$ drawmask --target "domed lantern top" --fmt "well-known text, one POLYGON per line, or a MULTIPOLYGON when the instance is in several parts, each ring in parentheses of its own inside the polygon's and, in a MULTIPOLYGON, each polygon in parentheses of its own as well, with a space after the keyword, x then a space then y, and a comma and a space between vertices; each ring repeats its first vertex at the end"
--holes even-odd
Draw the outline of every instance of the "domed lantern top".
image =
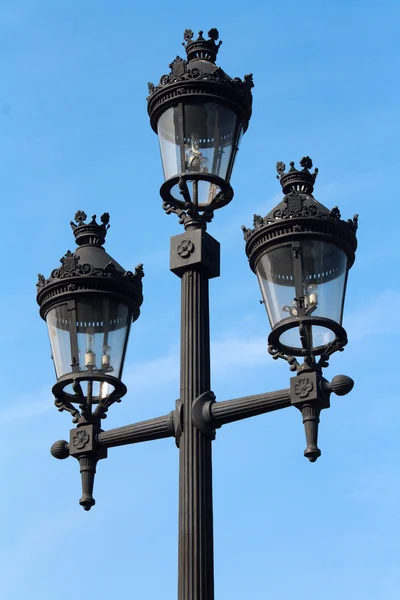
POLYGON ((308 156, 300 160, 301 170, 296 169, 293 162, 286 173, 284 163, 277 162, 278 175, 285 197, 266 217, 254 216, 254 229, 243 228, 250 265, 258 278, 263 299, 272 329, 269 339, 269 350, 272 355, 287 358, 303 355, 307 364, 316 366, 315 357, 321 355, 320 366, 325 366, 326 359, 336 350, 341 350, 347 342, 347 335, 342 326, 343 309, 348 271, 354 262, 356 246, 357 216, 344 222, 337 207, 330 210, 318 202, 312 195, 318 169, 311 173, 312 161, 308 156))
POLYGON ((71 403, 76 403, 86 407, 85 412, 90 412, 92 404, 101 404, 101 412, 105 412, 111 396, 116 400, 127 391, 121 380, 123 366, 131 322, 138 318, 142 301, 142 266, 137 267, 134 273, 124 270, 103 248, 109 223, 109 213, 103 214, 99 225, 94 214, 90 223, 85 223, 86 215, 82 210, 75 214, 75 222, 71 224, 78 248, 73 253, 69 251, 60 260, 61 266, 53 270, 48 280, 39 273, 37 287, 37 301, 40 307, 40 315, 47 323, 57 380, 52 392, 56 397, 56 404, 62 410, 69 410, 78 420, 79 412, 71 403), (87 393, 83 392, 81 382, 87 384, 87 393))
POLYGON ((214 63, 221 43, 217 42, 219 34, 215 28, 208 32, 209 39, 205 39, 201 30, 196 40, 191 30, 186 30, 184 35, 187 60, 178 57, 169 65, 171 72, 162 76, 158 85, 149 84, 148 111, 152 128, 158 134, 165 180, 160 192, 166 208, 171 207, 176 210, 187 210, 210 217, 213 210, 226 204, 233 198, 233 191, 229 183, 241 136, 247 130, 252 108, 252 75, 246 75, 243 80, 230 77, 214 63))

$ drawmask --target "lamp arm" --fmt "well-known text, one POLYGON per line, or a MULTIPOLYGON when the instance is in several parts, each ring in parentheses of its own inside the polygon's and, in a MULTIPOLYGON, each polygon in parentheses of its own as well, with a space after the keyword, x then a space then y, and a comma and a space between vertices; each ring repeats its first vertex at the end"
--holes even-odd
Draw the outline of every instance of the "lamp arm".
POLYGON ((215 402, 215 395, 211 392, 206 392, 198 397, 193 404, 193 422, 196 427, 211 437, 214 437, 214 430, 225 424, 266 413, 291 406, 291 400, 290 389, 285 389, 272 392, 243 397, 219 402, 215 402))
POLYGON ((171 437, 175 437, 174 412, 169 413, 169 414, 144 421, 108 430, 109 431, 101 431, 98 435, 98 443, 105 447, 109 448, 113 447, 166 438, 171 437))

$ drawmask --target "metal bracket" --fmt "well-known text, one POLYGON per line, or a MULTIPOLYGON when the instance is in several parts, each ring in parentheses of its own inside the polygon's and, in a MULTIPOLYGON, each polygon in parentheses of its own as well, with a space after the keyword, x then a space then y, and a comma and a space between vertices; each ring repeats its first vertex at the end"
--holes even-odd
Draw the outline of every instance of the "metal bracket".
POLYGON ((175 405, 175 409, 173 412, 173 425, 176 445, 179 449, 179 444, 180 438, 182 434, 183 428, 183 402, 179 399, 177 399, 175 405))
POLYGON ((209 279, 219 277, 220 273, 220 243, 202 229, 190 231, 172 237, 170 249, 170 270, 181 278, 188 267, 201 269, 207 272, 209 279))
POLYGON ((212 440, 214 440, 216 435, 215 431, 215 427, 211 411, 211 407, 215 400, 215 394, 211 391, 207 391, 196 398, 192 406, 192 421, 194 426, 201 432, 212 440))
POLYGON ((103 459, 107 457, 107 448, 98 443, 97 438, 101 430, 97 425, 91 424, 79 426, 75 429, 70 430, 69 455, 79 459, 81 455, 95 454, 98 460, 103 459))

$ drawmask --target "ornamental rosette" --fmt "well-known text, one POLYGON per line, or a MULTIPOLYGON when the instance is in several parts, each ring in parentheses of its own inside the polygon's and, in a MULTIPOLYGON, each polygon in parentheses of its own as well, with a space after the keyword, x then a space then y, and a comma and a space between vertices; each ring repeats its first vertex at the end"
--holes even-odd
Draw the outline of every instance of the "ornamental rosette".
POLYGON ((178 254, 183 258, 188 258, 194 251, 194 244, 189 240, 184 240, 178 245, 177 250, 178 254))
POLYGON ((84 448, 88 443, 90 439, 90 437, 86 430, 78 430, 76 434, 73 436, 72 441, 73 445, 79 450, 84 448))
POLYGON ((301 398, 307 398, 310 393, 313 389, 313 384, 311 380, 309 378, 305 377, 301 377, 295 385, 294 387, 294 391, 297 396, 301 398))

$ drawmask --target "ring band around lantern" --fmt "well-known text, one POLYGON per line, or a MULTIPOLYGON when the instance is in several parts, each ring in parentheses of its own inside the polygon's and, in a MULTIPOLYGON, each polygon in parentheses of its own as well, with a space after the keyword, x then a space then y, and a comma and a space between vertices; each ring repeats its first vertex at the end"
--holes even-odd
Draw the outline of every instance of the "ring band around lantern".
POLYGON ((162 184, 160 191, 161 198, 169 205, 182 210, 187 209, 187 202, 191 203, 201 211, 218 209, 228 204, 232 199, 234 194, 231 185, 222 178, 212 174, 204 173, 199 174, 195 173, 177 175, 169 179, 162 184), (197 202, 198 193, 197 192, 197 185, 199 181, 205 181, 210 183, 217 191, 211 195, 208 203, 197 202), (172 189, 177 185, 184 200, 178 199, 172 195, 172 189), (193 182, 193 189, 191 194, 186 183, 193 182))
MULTIPOLYGON (((65 390, 67 389, 76 387, 76 383, 91 382, 95 382, 99 381, 99 373, 82 372, 78 372, 80 373, 68 374, 60 377, 57 382, 52 388, 52 392, 55 398, 65 398, 67 401, 78 404, 82 401, 82 396, 79 392, 71 393, 65 390)), ((125 384, 116 377, 102 372, 101 377, 101 384, 110 386, 114 389, 108 391, 107 396, 114 395, 119 399, 123 397, 127 392, 127 388, 125 384)), ((97 404, 103 400, 104 396, 92 396, 92 404, 97 404)))
MULTIPOLYGON (((323 317, 303 317, 301 318, 289 318, 276 325, 268 336, 268 343, 275 349, 287 355, 300 356, 304 356, 308 354, 308 348, 297 348, 283 344, 280 340, 281 336, 286 332, 292 329, 302 327, 306 328, 314 326, 317 326, 329 329, 336 336, 330 343, 339 347, 344 347, 348 342, 346 330, 334 320, 323 317)), ((327 346, 325 343, 324 345, 318 346, 312 348, 312 353, 317 356, 323 354, 327 346)))

